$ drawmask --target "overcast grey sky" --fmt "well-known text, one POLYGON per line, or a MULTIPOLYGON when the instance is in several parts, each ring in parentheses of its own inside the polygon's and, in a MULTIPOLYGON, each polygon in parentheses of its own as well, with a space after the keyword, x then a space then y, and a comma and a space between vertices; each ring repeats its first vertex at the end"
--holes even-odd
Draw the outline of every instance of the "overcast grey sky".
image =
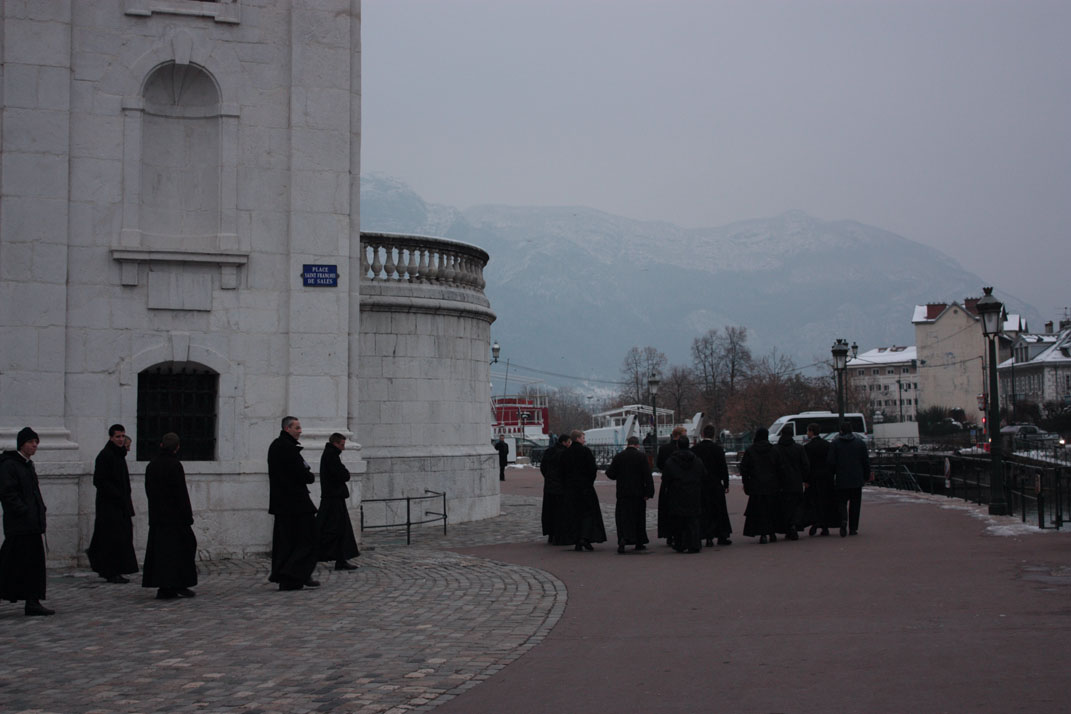
POLYGON ((1071 3, 1066 0, 839 0, 366 0, 363 4, 362 170, 402 178, 429 202, 449 204, 583 205, 639 219, 665 220, 688 227, 712 226, 799 209, 823 219, 852 219, 887 229, 946 252, 988 282, 1036 306, 1048 320, 1058 318, 1071 303, 1067 276, 1071 260, 1071 3))

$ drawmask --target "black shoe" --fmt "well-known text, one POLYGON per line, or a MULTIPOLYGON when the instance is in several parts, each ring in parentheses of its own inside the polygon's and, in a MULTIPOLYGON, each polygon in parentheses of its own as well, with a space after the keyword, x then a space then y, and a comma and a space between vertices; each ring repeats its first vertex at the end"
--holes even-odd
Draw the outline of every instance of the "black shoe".
POLYGON ((829 530, 828 528, 822 528, 820 536, 828 536, 830 535, 829 530))
POLYGON ((728 538, 719 538, 717 541, 717 545, 722 546, 728 546, 732 545, 732 541, 728 538))
POLYGON ((114 575, 106 578, 106 582, 114 584, 126 584, 130 582, 130 580, 121 575, 114 575))
POLYGON ((618 546, 617 551, 619 554, 623 554, 626 552, 625 545, 624 546, 623 544, 618 546))
POLYGON ((188 588, 183 587, 175 590, 176 595, 181 598, 191 598, 196 596, 196 592, 188 588))
POLYGON ((635 546, 634 550, 637 551, 646 551, 647 549, 646 545, 640 544, 639 544, 635 546))
POLYGON ((159 588, 156 594, 156 599, 165 600, 170 600, 179 597, 178 593, 174 590, 169 588, 159 588))
POLYGON ((359 567, 344 560, 336 561, 334 568, 337 571, 346 571, 355 570, 359 567))
POLYGON ((593 547, 591 543, 588 541, 584 541, 582 544, 583 548, 588 551, 593 551, 593 547))
POLYGON ((27 601, 24 608, 24 612, 26 616, 49 616, 55 614, 55 610, 44 607, 39 601, 36 600, 32 601, 27 601))
POLYGON ((799 538, 798 532, 794 529, 791 529, 787 535, 788 540, 797 541, 799 538))
POLYGON ((847 529, 845 526, 841 526, 839 530, 839 533, 842 538, 847 536, 847 529))
POLYGON ((707 539, 705 543, 706 547, 713 547, 714 545, 714 540, 712 539, 707 539))
POLYGON ((808 533, 809 536, 815 536, 818 530, 818 526, 812 525, 809 530, 808 533))
POLYGON ((316 580, 311 577, 309 577, 303 584, 304 587, 313 588, 320 586, 320 581, 316 580))
POLYGON ((577 543, 574 547, 574 551, 579 552, 583 551, 583 546, 579 543, 577 543))
POLYGON ((768 539, 766 535, 761 535, 760 537, 759 544, 766 544, 768 543, 768 539))
POLYGON ((854 536, 858 535, 858 531, 856 530, 850 530, 849 533, 849 535, 854 536))
POLYGON ((770 534, 769 539, 770 543, 775 543, 777 542, 777 538, 776 534, 770 534))
POLYGON ((293 582, 280 582, 278 588, 281 591, 295 591, 300 590, 305 586, 301 583, 293 582))

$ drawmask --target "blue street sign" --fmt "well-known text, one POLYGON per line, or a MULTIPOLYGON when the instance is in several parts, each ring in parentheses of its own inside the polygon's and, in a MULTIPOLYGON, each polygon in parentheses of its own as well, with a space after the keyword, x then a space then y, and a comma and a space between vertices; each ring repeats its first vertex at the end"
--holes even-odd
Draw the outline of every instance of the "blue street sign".
POLYGON ((337 265, 304 264, 302 276, 303 280, 303 286, 312 287, 338 287, 338 274, 337 265))

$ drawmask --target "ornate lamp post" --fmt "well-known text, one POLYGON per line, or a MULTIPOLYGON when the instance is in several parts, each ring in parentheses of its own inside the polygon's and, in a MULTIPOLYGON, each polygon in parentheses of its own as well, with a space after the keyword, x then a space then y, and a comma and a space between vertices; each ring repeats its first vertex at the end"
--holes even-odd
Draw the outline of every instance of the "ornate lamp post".
MULTIPOLYGON (((526 432, 526 424, 531 415, 528 411, 523 411, 519 414, 522 426, 520 447, 518 449, 518 455, 520 455, 521 450, 527 451, 526 439, 527 441, 526 432)), ((527 456, 527 453, 523 454, 527 456)))
POLYGON ((844 402, 844 373, 846 368, 849 346, 846 340, 838 337, 831 349, 836 377, 839 422, 843 422, 845 409, 844 402))
POLYGON ((1000 411, 999 407, 996 340, 1002 330, 1003 312, 1003 304, 992 295, 993 287, 983 287, 984 295, 975 305, 981 317, 983 333, 988 342, 989 412, 988 416, 991 466, 989 514, 1006 515, 1008 511, 1004 493, 1000 431, 1000 411))
POLYGON ((498 342, 496 340, 491 347, 492 359, 490 363, 491 364, 497 363, 499 359, 501 348, 498 342))
POLYGON ((661 380, 655 372, 651 372, 648 378, 648 385, 651 398, 652 410, 652 425, 654 437, 654 453, 657 453, 658 447, 658 433, 657 416, 656 397, 661 380))

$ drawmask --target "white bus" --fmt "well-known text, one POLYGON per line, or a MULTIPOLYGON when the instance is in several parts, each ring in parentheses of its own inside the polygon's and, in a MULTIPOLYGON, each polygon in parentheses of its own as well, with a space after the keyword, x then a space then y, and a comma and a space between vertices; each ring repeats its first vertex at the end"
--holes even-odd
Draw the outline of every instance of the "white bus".
MULTIPOLYGON (((771 442, 776 442, 786 428, 797 442, 803 442, 806 438, 808 424, 817 423, 820 436, 828 440, 838 434, 840 418, 838 414, 830 411, 808 411, 800 413, 781 416, 769 427, 769 437, 771 442)), ((843 418, 850 423, 853 431, 866 442, 868 441, 865 419, 862 413, 846 413, 843 418)))

